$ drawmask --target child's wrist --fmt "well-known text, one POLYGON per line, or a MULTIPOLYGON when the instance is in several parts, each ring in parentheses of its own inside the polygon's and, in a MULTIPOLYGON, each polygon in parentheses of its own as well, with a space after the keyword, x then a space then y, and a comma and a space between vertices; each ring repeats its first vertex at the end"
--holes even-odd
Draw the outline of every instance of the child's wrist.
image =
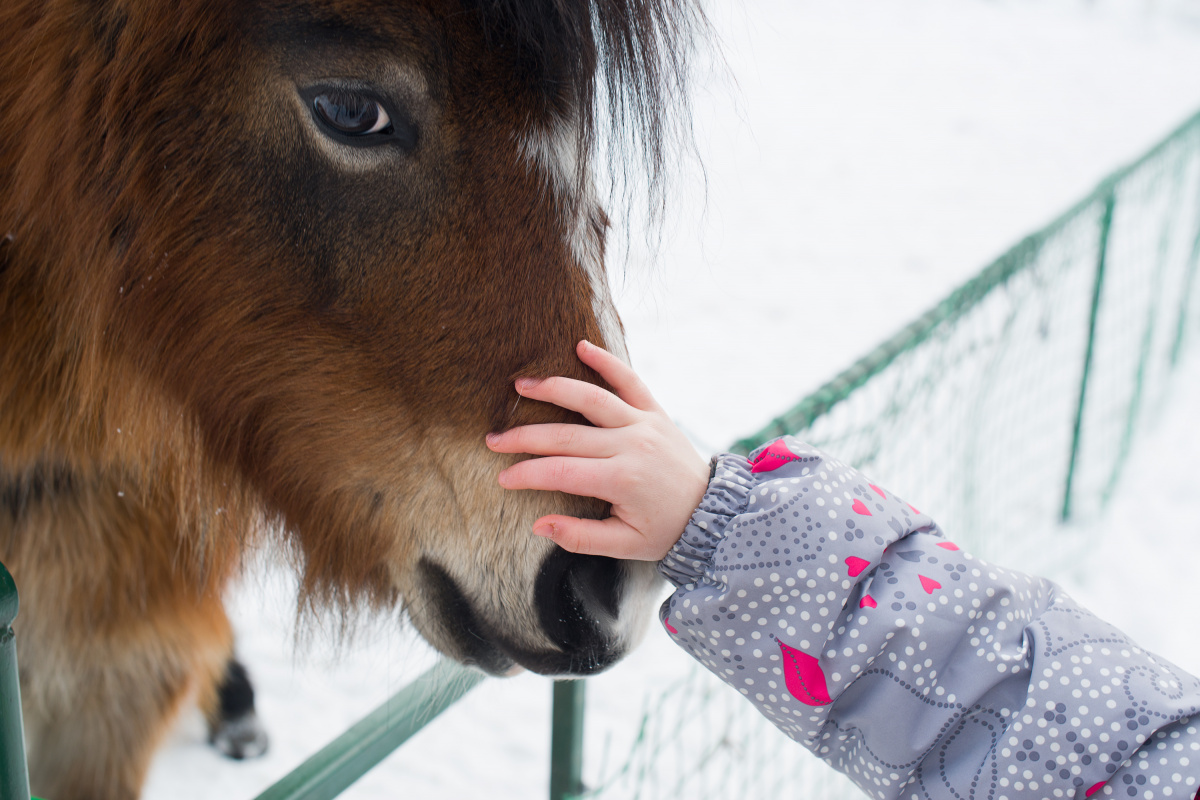
POLYGON ((748 463, 743 456, 726 453, 713 456, 709 465, 710 478, 696 507, 688 519, 681 535, 661 561, 659 567, 659 572, 676 586, 697 582, 704 574, 714 551, 724 536, 730 520, 745 510, 753 484, 748 463))

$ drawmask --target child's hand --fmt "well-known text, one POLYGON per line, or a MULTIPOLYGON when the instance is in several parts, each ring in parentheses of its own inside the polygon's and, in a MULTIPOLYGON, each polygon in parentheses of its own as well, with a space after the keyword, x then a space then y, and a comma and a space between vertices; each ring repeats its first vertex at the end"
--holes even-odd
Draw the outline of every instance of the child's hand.
POLYGON ((562 547, 573 552, 649 561, 661 560, 680 537, 689 518, 703 496, 708 484, 708 465, 660 407, 631 368, 601 348, 582 340, 577 347, 577 356, 616 389, 617 395, 589 383, 561 377, 517 380, 518 394, 580 413, 598 427, 564 424, 529 425, 487 436, 488 447, 502 453, 528 453, 547 457, 522 461, 500 472, 499 481, 504 488, 550 490, 599 498, 612 504, 612 516, 603 520, 587 520, 559 515, 544 516, 534 523, 534 534, 548 537, 562 547))

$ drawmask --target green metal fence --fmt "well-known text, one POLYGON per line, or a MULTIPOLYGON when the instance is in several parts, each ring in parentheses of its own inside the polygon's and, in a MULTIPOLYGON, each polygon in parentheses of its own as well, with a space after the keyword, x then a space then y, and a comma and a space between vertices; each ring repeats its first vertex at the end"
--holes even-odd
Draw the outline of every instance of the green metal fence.
MULTIPOLYGON (((1101 510, 1117 484, 1139 421, 1166 397, 1171 373, 1200 331, 1200 113, 1137 162, 1115 173, 1056 221, 1022 241, 977 276, 841 374, 732 449, 744 453, 782 434, 794 434, 857 466, 933 515, 954 539, 979 555, 1039 571, 1062 569, 1083 544, 1073 527, 1101 510)), ((706 671, 695 667, 681 680, 655 687, 640 718, 626 724, 637 733, 628 756, 591 778, 586 798, 699 798, 860 797, 857 788, 814 759, 797 758, 793 744, 706 671)))
MULTIPOLYGON (((1021 558, 1036 543, 1043 556, 1054 542, 1075 547, 1062 525, 1097 513, 1114 490, 1140 419, 1166 396, 1169 376, 1200 327, 1200 113, 1137 162, 1115 173, 1060 218, 1023 241, 938 305, 754 435, 733 445, 743 453, 783 433, 796 434, 857 465, 932 510, 956 539, 984 557, 1021 558)), ((584 681, 556 682, 554 692, 551 797, 604 798, 857 796, 852 786, 823 766, 793 757, 790 744, 736 695, 699 669, 655 692, 639 719, 629 721, 636 734, 629 756, 593 778, 591 789, 583 786, 584 681)), ((334 797, 482 679, 478 674, 444 662, 411 684, 264 793, 258 800, 322 800, 334 797)), ((28 797, 12 625, 18 605, 10 574, 0 568, 0 797, 28 797)))

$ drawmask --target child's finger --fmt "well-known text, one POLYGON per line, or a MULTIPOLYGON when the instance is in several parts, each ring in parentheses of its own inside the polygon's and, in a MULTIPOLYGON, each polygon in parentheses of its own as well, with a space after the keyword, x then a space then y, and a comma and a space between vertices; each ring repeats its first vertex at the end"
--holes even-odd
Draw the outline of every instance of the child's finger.
POLYGON ((540 518, 534 525, 534 534, 550 539, 563 548, 575 553, 605 556, 622 559, 657 560, 649 551, 645 537, 618 517, 609 517, 603 520, 582 519, 556 515, 540 518))
POLYGON ((566 409, 580 413, 596 426, 609 428, 624 426, 636 421, 635 411, 616 395, 597 385, 564 377, 551 377, 540 380, 532 379, 521 379, 516 382, 516 390, 520 394, 531 399, 552 403, 566 409))
POLYGON ((615 444, 604 429, 572 424, 553 423, 521 426, 498 434, 491 434, 486 438, 487 446, 495 452, 604 458, 615 454, 615 444))
POLYGON ((498 478, 500 485, 506 489, 515 490, 527 489, 549 491, 557 491, 587 497, 594 497, 611 502, 609 470, 603 469, 606 460, 557 456, 549 456, 519 462, 500 472, 498 478))
POLYGON ((630 366, 604 349, 583 339, 577 346, 577 354, 581 361, 593 369, 615 388, 620 398, 630 405, 640 410, 649 411, 657 410, 658 406, 649 390, 630 366))

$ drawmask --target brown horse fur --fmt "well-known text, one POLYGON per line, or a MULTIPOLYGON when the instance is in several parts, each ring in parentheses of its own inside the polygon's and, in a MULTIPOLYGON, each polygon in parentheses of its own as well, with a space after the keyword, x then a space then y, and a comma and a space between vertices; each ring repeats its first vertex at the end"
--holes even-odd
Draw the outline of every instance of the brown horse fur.
POLYGON ((684 76, 681 54, 701 17, 688 3, 667 0, 7 0, 0 4, 0 489, 0 556, 20 585, 22 684, 34 792, 60 800, 136 798, 155 746, 180 706, 193 698, 209 708, 233 643, 221 593, 257 536, 282 534, 301 568, 303 604, 340 612, 401 605, 424 636, 449 655, 498 673, 517 665, 586 672, 612 662, 635 641, 651 579, 647 568, 579 569, 618 578, 620 608, 598 609, 567 566, 561 594, 599 620, 592 639, 549 634, 535 584, 556 556, 527 530, 541 513, 601 514, 594 501, 533 493, 502 497, 494 476, 508 461, 488 453, 481 440, 490 429, 566 416, 535 403, 515 404, 514 377, 554 373, 594 380, 572 357, 578 338, 623 347, 603 279, 604 218, 588 173, 599 118, 643 146, 653 173, 684 76), (302 91, 326 85, 369 93, 414 133, 410 146, 351 147, 322 131, 302 91))

